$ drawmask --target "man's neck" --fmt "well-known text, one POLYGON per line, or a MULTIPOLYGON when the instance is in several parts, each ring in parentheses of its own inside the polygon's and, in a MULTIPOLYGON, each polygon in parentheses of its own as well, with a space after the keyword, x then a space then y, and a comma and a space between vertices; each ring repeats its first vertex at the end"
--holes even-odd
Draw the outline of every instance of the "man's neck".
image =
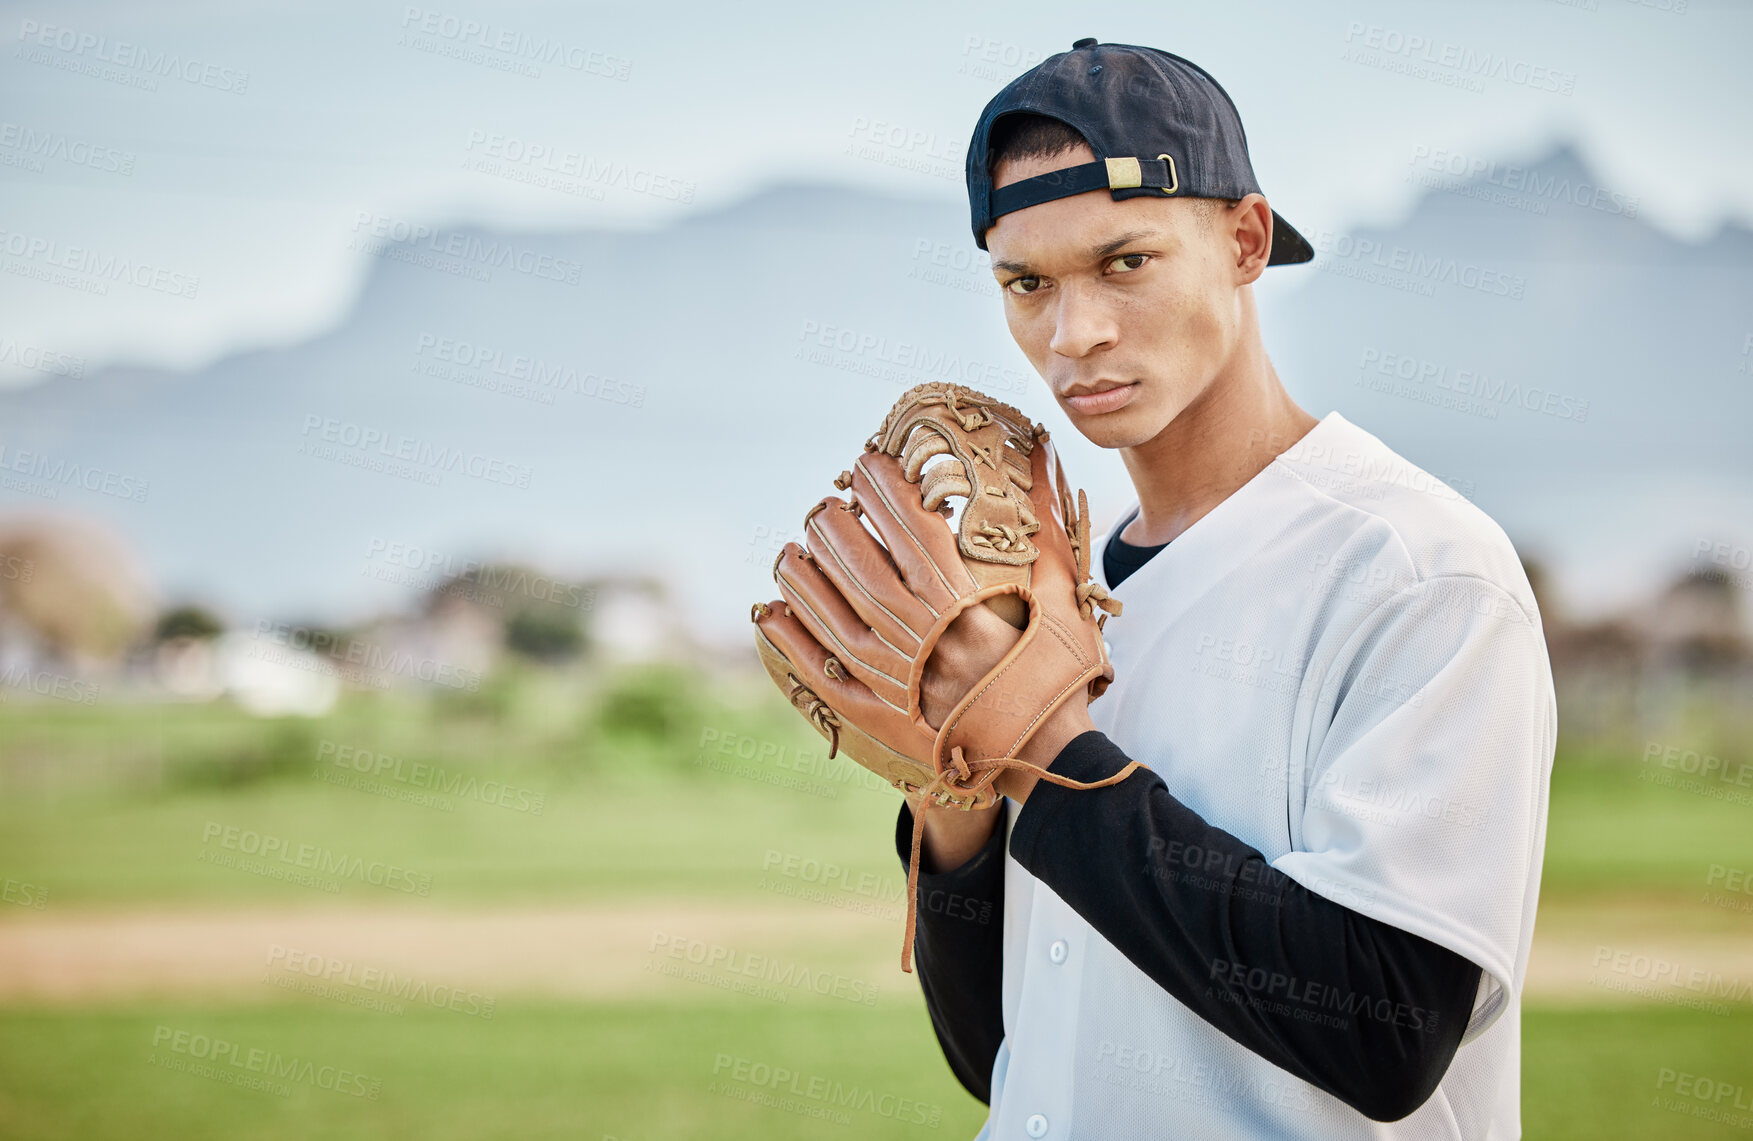
POLYGON ((1297 406, 1286 393, 1256 334, 1246 339, 1225 371, 1154 439, 1120 451, 1139 497, 1140 512, 1120 536, 1127 543, 1149 546, 1172 541, 1255 476, 1317 424, 1317 419, 1297 406))

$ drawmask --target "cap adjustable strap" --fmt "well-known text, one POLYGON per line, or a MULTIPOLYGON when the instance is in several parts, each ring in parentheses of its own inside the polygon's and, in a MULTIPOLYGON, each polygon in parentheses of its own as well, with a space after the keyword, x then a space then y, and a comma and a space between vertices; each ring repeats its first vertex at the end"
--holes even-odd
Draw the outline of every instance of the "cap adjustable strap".
POLYGON ((1004 214, 1055 199, 1099 189, 1119 190, 1142 187, 1162 190, 1166 194, 1173 194, 1179 189, 1178 176, 1173 159, 1165 154, 1153 159, 1140 159, 1133 157, 1110 158, 1048 172, 992 190, 990 197, 992 216, 996 218, 1004 214))

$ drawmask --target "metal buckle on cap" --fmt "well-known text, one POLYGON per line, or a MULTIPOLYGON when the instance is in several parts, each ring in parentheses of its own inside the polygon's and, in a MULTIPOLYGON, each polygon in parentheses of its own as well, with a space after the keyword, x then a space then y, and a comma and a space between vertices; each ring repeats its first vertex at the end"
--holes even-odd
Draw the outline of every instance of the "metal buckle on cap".
POLYGON ((1172 184, 1163 190, 1164 195, 1173 195, 1178 188, 1178 175, 1173 158, 1167 154, 1158 154, 1157 158, 1167 161, 1172 184))
POLYGON ((1142 172, 1139 160, 1135 157, 1122 157, 1105 159, 1109 189, 1135 188, 1142 186, 1142 172))

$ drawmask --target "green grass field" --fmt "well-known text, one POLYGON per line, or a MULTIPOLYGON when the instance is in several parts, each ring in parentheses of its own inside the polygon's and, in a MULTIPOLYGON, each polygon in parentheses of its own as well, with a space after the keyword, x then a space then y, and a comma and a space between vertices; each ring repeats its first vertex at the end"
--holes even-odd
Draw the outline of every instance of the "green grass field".
POLYGON ((725 1141, 833 1137, 971 1137, 984 1119, 984 1107, 962 1091, 942 1061, 921 1002, 897 1002, 866 1009, 704 1002, 690 1005, 608 1004, 506 1009, 487 1022, 438 1012, 390 1018, 301 1007, 197 1010, 137 1008, 74 1013, 14 1012, 0 1018, 0 1112, 7 1136, 72 1141, 100 1138, 175 1138, 189 1141, 420 1138, 430 1141, 711 1138, 725 1141), (381 1083, 375 1098, 320 1087, 315 1080, 292 1084, 291 1092, 238 1088, 204 1075, 169 1071, 148 1061, 161 1025, 350 1070, 381 1083), (851 1107, 839 1111, 824 1097, 798 1099, 802 1104, 844 1114, 849 1123, 755 1103, 748 1095, 769 1091, 774 1081, 757 1064, 792 1070, 801 1077, 781 1085, 807 1091, 812 1077, 839 1084, 851 1107))
MULTIPOLYGON (((431 877, 430 901, 473 904, 549 900, 647 899, 663 895, 728 897, 752 892, 770 847, 900 879, 892 850, 869 840, 889 836, 899 803, 892 790, 845 758, 826 759, 826 746, 768 693, 751 703, 738 694, 688 701, 686 716, 663 710, 618 734, 605 733, 579 713, 557 725, 553 713, 493 716, 473 697, 463 709, 361 699, 320 724, 263 723, 220 707, 0 708, 0 760, 15 774, 0 795, 0 875, 47 886, 57 907, 155 903, 328 903, 318 892, 213 866, 200 858, 224 844, 209 828, 233 828, 366 859, 387 859, 431 877), (55 769, 47 790, 24 796, 14 789, 46 765, 55 769), (504 805, 479 790, 509 788, 504 805), (354 777, 373 791, 332 782, 354 777)), ((398 893, 351 883, 342 898, 369 903, 398 893)))
MULTIPOLYGON (((123 908, 484 907, 694 900, 772 904, 758 883, 772 851, 833 862, 897 888, 903 878, 890 841, 897 800, 843 761, 825 762, 821 743, 764 690, 713 690, 656 674, 613 682, 614 706, 541 689, 540 679, 444 703, 358 698, 321 723, 262 723, 221 707, 0 708, 0 877, 47 888, 44 911, 0 906, 0 926, 123 908), (348 880, 336 896, 207 863, 215 825, 395 863, 431 877, 424 899, 348 880), (397 761, 367 791, 323 780, 341 746, 397 761), (468 794, 466 777, 541 799, 540 814, 468 794), (407 776, 415 762, 437 766, 447 777, 407 776)), ((293 996, 0 1005, 0 1138, 566 1138, 661 1139, 971 1137, 985 1116, 944 1065, 915 985, 901 977, 872 1007, 808 998, 772 1004, 710 990, 666 999, 505 1001, 490 1020, 421 1008, 391 1015, 293 996), (188 1069, 193 1056, 175 1048, 177 1032, 208 1036, 378 1081, 374 1098, 328 1089, 316 1076, 279 1090, 248 1088, 188 1069), (936 1125, 798 1096, 784 1107, 761 1103, 764 1087, 734 1075, 762 1065, 907 1105, 936 1125)), ((1637 757, 1562 757, 1555 773, 1543 897, 1553 922, 1586 931, 1593 915, 1645 913, 1666 928, 1753 935, 1753 915, 1699 904, 1711 866, 1753 868, 1753 808, 1640 780, 1637 757)), ((1753 1129, 1693 1115, 1713 1103, 1680 1095, 1681 1074, 1740 1085, 1753 1099, 1753 1007, 1723 1017, 1664 1005, 1540 1007, 1526 1010, 1522 1056, 1525 1137, 1585 1139, 1753 1136, 1753 1129)))
MULTIPOLYGON (((72 1141, 105 1138, 262 1139, 418 1137, 431 1141, 709 1138, 725 1141, 803 1138, 973 1137, 985 1109, 960 1088, 941 1059, 921 1003, 908 1000, 865 1009, 727 1003, 558 1005, 501 1009, 490 1022, 433 1013, 387 1017, 302 1006, 198 1009, 183 1007, 7 1012, 0 1016, 0 1129, 9 1137, 72 1141), (381 1083, 375 1100, 301 1081, 285 1096, 154 1065, 153 1038, 164 1026, 352 1071, 381 1083), (807 1092, 811 1078, 849 1098, 844 1121, 753 1103, 758 1063, 801 1075, 781 1085, 807 1092)), ((1532 1012, 1524 1021, 1524 1135, 1530 1139, 1701 1138, 1745 1135, 1745 1130, 1678 1112, 1660 1103, 1662 1069, 1744 1082, 1753 1046, 1753 1015, 1714 1018, 1659 1008, 1532 1012)), ((827 1096, 792 1100, 834 1113, 827 1096)))

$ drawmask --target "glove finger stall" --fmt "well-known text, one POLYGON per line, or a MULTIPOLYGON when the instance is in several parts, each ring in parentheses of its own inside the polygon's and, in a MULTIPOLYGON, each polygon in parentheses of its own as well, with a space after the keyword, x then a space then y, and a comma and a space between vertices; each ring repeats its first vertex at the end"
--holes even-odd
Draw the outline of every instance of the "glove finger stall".
POLYGON ((924 507, 919 486, 907 480, 898 460, 881 452, 867 452, 856 460, 852 468, 852 487, 865 516, 870 520, 904 578, 906 585, 937 616, 953 605, 956 599, 978 589, 958 550, 956 538, 941 515, 924 507))
POLYGON ((832 751, 843 753, 892 784, 899 781, 916 788, 928 783, 933 775, 928 759, 934 738, 876 696, 856 678, 830 676, 827 672, 828 653, 782 600, 755 606, 757 614, 764 608, 767 613, 755 618, 758 656, 777 687, 822 736, 830 741, 832 751))
POLYGON ((903 711, 907 709, 907 683, 911 659, 877 637, 799 545, 789 541, 776 561, 774 576, 790 609, 827 652, 892 708, 903 711))
POLYGON ((936 618, 906 586, 897 567, 886 551, 839 498, 829 496, 811 512, 806 523, 806 542, 816 565, 875 634, 889 644, 901 658, 910 661, 917 655, 923 635, 936 618))

